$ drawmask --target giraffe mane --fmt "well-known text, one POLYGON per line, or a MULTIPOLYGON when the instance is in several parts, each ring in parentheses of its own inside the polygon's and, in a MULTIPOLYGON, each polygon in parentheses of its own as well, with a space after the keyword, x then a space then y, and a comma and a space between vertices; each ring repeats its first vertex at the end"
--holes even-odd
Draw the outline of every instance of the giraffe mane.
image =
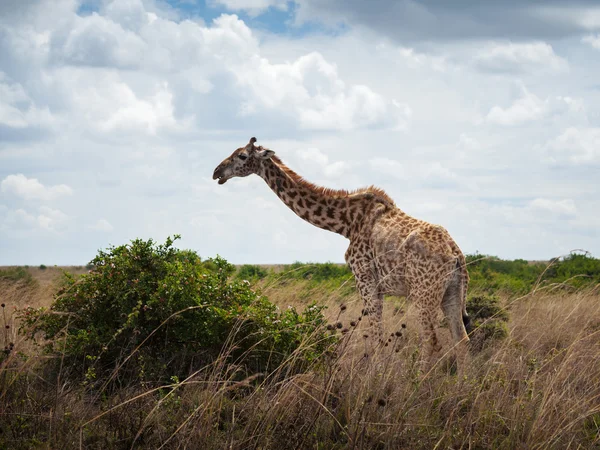
POLYGON ((337 189, 329 188, 317 185, 307 180, 288 167, 280 158, 274 155, 270 158, 287 176, 300 186, 305 188, 318 194, 333 198, 344 198, 364 196, 367 197, 371 196, 376 200, 381 202, 389 206, 395 206, 393 199, 382 189, 373 185, 353 190, 337 189))

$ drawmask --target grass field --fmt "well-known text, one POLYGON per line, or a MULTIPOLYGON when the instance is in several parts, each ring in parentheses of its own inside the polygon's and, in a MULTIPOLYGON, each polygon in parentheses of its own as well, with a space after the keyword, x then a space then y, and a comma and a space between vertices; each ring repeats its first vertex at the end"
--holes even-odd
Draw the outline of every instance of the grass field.
MULTIPOLYGON (((442 354, 430 373, 419 372, 416 327, 411 308, 402 298, 386 299, 384 317, 389 343, 368 359, 364 358, 366 323, 356 321, 363 306, 347 274, 327 267, 327 277, 299 275, 303 265, 277 267, 257 276, 251 283, 283 310, 290 306, 301 308, 312 301, 326 306, 327 321, 345 331, 325 362, 299 374, 290 371, 295 353, 272 373, 240 377, 234 365, 227 364, 224 357, 204 366, 190 368, 189 376, 158 386, 143 382, 130 382, 116 390, 101 392, 61 377, 62 365, 56 374, 44 365, 49 356, 18 332, 17 312, 28 306, 51 306, 62 268, 28 268, 16 275, 4 268, 0 283, 4 331, 1 344, 8 349, 0 367, 0 448, 139 448, 242 449, 246 448, 381 449, 600 449, 600 295, 597 283, 567 289, 563 284, 537 284, 523 292, 498 291, 503 312, 508 312, 507 336, 472 352, 462 378, 450 369, 450 357, 442 354)), ((444 353, 449 352, 449 333, 440 321, 444 353)), ((66 269, 77 274, 88 272, 84 267, 66 269)), ((473 288, 485 291, 483 281, 473 288)))

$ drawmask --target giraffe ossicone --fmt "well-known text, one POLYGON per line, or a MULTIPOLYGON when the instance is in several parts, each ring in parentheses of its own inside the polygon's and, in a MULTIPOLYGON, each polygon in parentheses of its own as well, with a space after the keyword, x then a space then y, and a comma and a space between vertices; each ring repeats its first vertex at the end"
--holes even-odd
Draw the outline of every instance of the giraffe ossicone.
POLYGON ((372 186, 353 191, 330 189, 312 184, 289 168, 269 149, 256 145, 257 140, 253 137, 246 146, 238 148, 214 170, 213 177, 220 185, 235 177, 243 177, 253 174, 260 176, 280 199, 298 216, 317 227, 340 234, 351 241, 344 257, 355 277, 357 288, 365 304, 364 310, 376 332, 379 343, 383 341, 383 299, 385 295, 405 296, 417 307, 424 364, 429 366, 432 356, 441 349, 435 330, 437 312, 441 309, 447 319, 454 344, 460 369, 464 363, 469 339, 466 328, 469 323, 465 302, 469 279, 464 254, 444 228, 412 217, 402 211, 382 189, 372 186))

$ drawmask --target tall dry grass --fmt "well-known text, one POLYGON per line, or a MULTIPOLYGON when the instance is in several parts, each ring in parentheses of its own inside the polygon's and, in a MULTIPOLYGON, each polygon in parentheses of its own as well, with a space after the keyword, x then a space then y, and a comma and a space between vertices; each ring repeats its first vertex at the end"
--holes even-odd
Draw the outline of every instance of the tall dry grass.
MULTIPOLYGON (((16 347, 0 368, 0 448, 101 448, 280 449, 284 448, 359 449, 539 449, 600 448, 600 296, 592 290, 568 293, 539 290, 522 298, 502 299, 510 312, 509 337, 472 354, 461 378, 451 373, 449 358, 442 355, 430 373, 420 373, 416 329, 411 308, 398 298, 385 302, 385 326, 390 342, 365 359, 365 324, 357 321, 362 306, 357 296, 344 297, 318 287, 308 292, 309 298, 329 305, 330 323, 341 323, 342 339, 324 363, 305 373, 291 375, 297 355, 293 355, 272 374, 244 377, 239 366, 225 364, 227 353, 235 346, 235 334, 217 362, 205 367, 194 368, 189 377, 155 389, 134 383, 113 394, 90 392, 83 386, 70 384, 43 371, 42 356, 18 356, 23 343, 14 333, 14 319, 8 318, 16 347)), ((281 307, 298 306, 299 293, 307 297, 306 286, 291 284, 263 286, 265 293, 281 307)), ((450 349, 447 329, 441 328, 445 354, 450 349)), ((17 302, 19 287, 9 297, 17 302)), ((23 295, 36 296, 35 291, 22 291, 23 295)))

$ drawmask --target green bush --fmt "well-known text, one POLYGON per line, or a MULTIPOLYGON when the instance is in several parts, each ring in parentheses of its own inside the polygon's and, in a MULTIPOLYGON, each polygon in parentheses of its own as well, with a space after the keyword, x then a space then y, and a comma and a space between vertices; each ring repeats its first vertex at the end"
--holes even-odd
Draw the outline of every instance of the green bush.
POLYGON ((294 262, 293 264, 284 266, 282 271, 278 272, 272 272, 268 275, 272 281, 281 285, 292 282, 302 282, 303 288, 298 294, 300 298, 305 299, 313 298, 315 290, 336 293, 336 295, 347 296, 356 292, 352 273, 350 269, 347 265, 333 263, 329 262, 325 263, 310 263, 294 262))
POLYGON ((582 287, 591 284, 596 284, 600 283, 600 260, 592 257, 589 253, 579 254, 573 253, 562 259, 557 259, 553 260, 553 264, 548 268, 544 278, 556 283, 567 283, 574 287, 582 287))
POLYGON ((263 279, 268 276, 268 271, 260 266, 254 265, 249 265, 247 264, 240 267, 235 275, 236 279, 254 281, 263 279))
POLYGON ((295 262, 291 265, 286 267, 285 277, 310 280, 317 282, 332 280, 344 279, 350 277, 353 275, 350 269, 347 265, 331 263, 332 262, 322 263, 309 263, 295 262))
POLYGON ((506 324, 509 319, 509 315, 506 309, 502 308, 497 297, 489 295, 476 295, 469 298, 467 302, 467 312, 469 316, 473 330, 471 337, 471 346, 476 349, 480 350, 492 342, 505 338, 508 334, 508 329, 506 324))
POLYGON ((40 270, 46 270, 47 268, 47 266, 43 264, 42 263, 39 267, 40 270))
POLYGON ((152 241, 135 240, 128 244, 102 251, 91 261, 92 271, 77 278, 65 272, 62 286, 49 310, 29 308, 23 312, 24 330, 32 337, 41 335, 45 340, 45 349, 49 354, 64 357, 62 368, 71 368, 67 375, 90 382, 103 382, 118 367, 118 382, 127 382, 137 378, 145 381, 187 376, 192 368, 197 369, 219 357, 227 347, 229 360, 243 363, 249 372, 271 371, 293 352, 301 352, 301 358, 295 358, 301 365, 315 360, 334 339, 325 329, 322 307, 311 305, 301 314, 291 308, 282 312, 264 297, 252 290, 246 282, 227 279, 235 268, 220 257, 202 261, 195 252, 179 250, 173 247, 173 239, 168 238, 164 245, 157 245, 152 241))
POLYGON ((466 256, 469 274, 471 279, 470 288, 474 291, 490 293, 501 291, 511 294, 524 294, 530 290, 543 272, 546 266, 544 263, 530 263, 525 260, 519 259, 512 261, 502 260, 494 256, 475 254, 466 256))
POLYGON ((14 282, 21 282, 26 285, 32 285, 36 283, 32 276, 29 272, 25 267, 11 267, 4 269, 0 269, 0 280, 6 280, 14 282))
POLYGON ((474 292, 493 293, 500 291, 513 295, 521 295, 531 291, 538 281, 543 285, 558 283, 574 288, 581 288, 600 283, 600 260, 592 257, 589 253, 580 254, 573 253, 563 258, 556 258, 549 262, 530 262, 520 259, 509 261, 500 259, 494 256, 475 254, 466 256, 468 270, 471 278, 470 290, 474 292))

